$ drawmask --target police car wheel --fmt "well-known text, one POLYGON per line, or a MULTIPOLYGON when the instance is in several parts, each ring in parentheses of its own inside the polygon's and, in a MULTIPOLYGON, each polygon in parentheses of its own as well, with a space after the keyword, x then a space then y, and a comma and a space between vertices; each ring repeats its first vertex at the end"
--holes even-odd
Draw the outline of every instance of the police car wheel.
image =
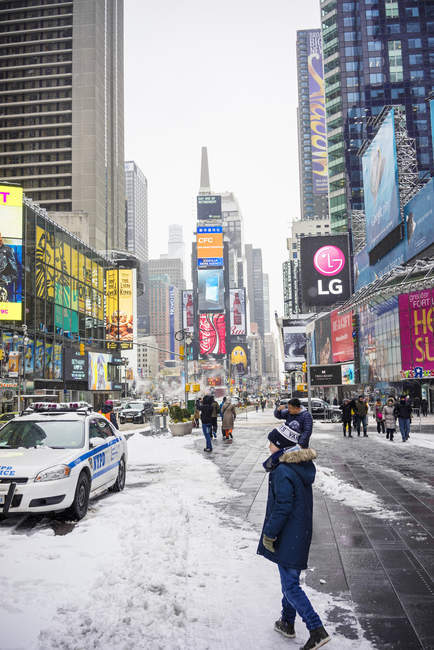
POLYGON ((78 520, 82 519, 87 514, 90 489, 90 482, 88 476, 85 472, 82 472, 79 477, 75 492, 74 500, 68 511, 68 513, 73 519, 78 520))
POLYGON ((125 486, 126 471, 125 459, 123 455, 119 462, 118 470, 118 474, 116 480, 116 481, 110 489, 114 492, 119 492, 123 490, 125 486))

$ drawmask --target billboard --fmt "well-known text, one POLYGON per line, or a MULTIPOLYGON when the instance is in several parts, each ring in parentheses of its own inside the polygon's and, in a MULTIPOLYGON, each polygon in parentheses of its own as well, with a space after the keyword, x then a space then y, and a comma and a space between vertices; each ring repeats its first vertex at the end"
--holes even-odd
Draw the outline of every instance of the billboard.
POLYGON ((169 286, 169 329, 170 351, 170 359, 173 360, 175 359, 175 305, 175 292, 176 290, 174 286, 169 286))
POLYGON ((194 309, 193 290, 184 290, 182 293, 182 307, 183 329, 189 333, 193 334, 194 330, 194 309))
POLYGON ((429 103, 430 108, 431 128, 431 132, 432 142, 433 154, 434 152, 434 99, 431 99, 429 103))
POLYGON ((205 220, 209 219, 216 220, 221 220, 222 216, 221 211, 221 196, 215 195, 202 195, 197 197, 197 220, 205 220))
POLYGON ((325 88, 323 74, 322 47, 322 39, 320 30, 309 33, 308 54, 309 95, 311 140, 313 193, 317 195, 325 195, 328 191, 328 176, 327 151, 325 101, 325 88))
POLYGON ((342 384, 342 380, 341 365, 329 365, 325 366, 310 366, 310 378, 312 386, 333 386, 342 384))
POLYGON ((223 231, 222 226, 210 226, 208 227, 198 227, 196 235, 197 243, 197 265, 199 269, 212 267, 217 268, 223 267, 223 231))
POLYGON ((351 296, 350 269, 350 261, 348 235, 315 236, 301 237, 300 242, 300 253, 302 296, 304 306, 315 307, 331 306, 338 302, 343 302, 351 296))
POLYGON ((111 354, 92 352, 88 352, 88 386, 89 390, 111 390, 112 386, 109 377, 108 365, 111 361, 111 354))
POLYGON ((247 347, 244 343, 235 341, 231 343, 230 351, 230 355, 231 375, 235 375, 242 376, 247 374, 248 370, 248 352, 247 347))
POLYGON ((23 213, 23 189, 14 186, 0 185, 0 320, 11 320, 20 321, 22 317, 22 261, 23 213))
POLYGON ((327 314, 321 318, 320 318, 315 321, 315 337, 316 363, 319 365, 327 365, 333 363, 332 348, 331 322, 330 318, 330 314, 327 314))
POLYGON ((342 364, 341 369, 342 381, 342 385, 355 385, 355 370, 354 363, 348 363, 346 364, 342 364))
POLYGON ((434 288, 400 295, 398 300, 401 349, 401 364, 404 371, 420 368, 424 371, 434 371, 434 288))
POLYGON ((120 349, 132 349, 133 345, 133 270, 129 269, 111 269, 106 271, 107 314, 106 327, 106 334, 107 348, 112 349, 117 349, 119 343, 120 349))
POLYGON ((224 307, 224 282, 223 269, 202 269, 198 271, 198 294, 199 310, 200 312, 223 311, 224 307))
POLYGON ((88 381, 88 357, 87 353, 83 355, 76 351, 66 347, 64 358, 64 377, 65 381, 88 381))
POLYGON ((199 351, 202 356, 211 354, 220 355, 226 354, 226 332, 225 315, 208 313, 209 314, 200 314, 199 321, 199 351))
POLYGON ((230 290, 230 332, 232 336, 241 336, 246 335, 247 331, 246 326, 245 292, 245 288, 234 288, 230 290))
POLYGON ((425 249, 434 243, 434 178, 431 178, 429 182, 405 205, 404 210, 406 225, 405 254, 405 260, 407 261, 420 253, 425 249))
POLYGON ((331 327, 332 353, 332 357, 333 363, 338 363, 353 360, 354 358, 354 350, 353 327, 352 318, 353 320, 353 312, 349 312, 339 315, 338 310, 333 310, 330 315, 331 327))
POLYGON ((306 355, 306 327, 307 321, 304 319, 296 319, 292 320, 288 319, 284 319, 282 332, 283 336, 284 358, 284 367, 285 371, 301 370, 301 364, 305 361, 306 355))
POLYGON ((370 251, 390 233, 401 222, 398 177, 398 169, 394 117, 394 109, 391 108, 373 140, 362 157, 363 181, 366 223, 366 235, 370 251))

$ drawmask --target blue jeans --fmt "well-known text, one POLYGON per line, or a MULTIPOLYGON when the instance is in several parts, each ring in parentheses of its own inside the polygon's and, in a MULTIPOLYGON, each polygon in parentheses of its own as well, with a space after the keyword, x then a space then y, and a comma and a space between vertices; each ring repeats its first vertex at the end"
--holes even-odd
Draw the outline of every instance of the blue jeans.
POLYGON ((356 417, 356 424, 357 434, 360 435, 361 425, 363 426, 363 431, 364 435, 367 434, 367 430, 368 424, 367 415, 362 416, 358 415, 356 417))
POLYGON ((309 600, 299 584, 300 570, 291 569, 278 565, 280 576, 283 596, 282 603, 282 620, 286 621, 293 624, 297 613, 301 617, 308 629, 310 631, 322 626, 322 622, 318 615, 314 610, 309 600))
POLYGON ((410 419, 408 418, 400 418, 402 417, 398 418, 399 422, 400 431, 402 436, 402 440, 404 441, 408 439, 410 431, 410 419))
POLYGON ((211 449, 212 451, 211 435, 211 431, 212 425, 210 424, 206 424, 202 423, 202 428, 206 441, 206 448, 211 449))

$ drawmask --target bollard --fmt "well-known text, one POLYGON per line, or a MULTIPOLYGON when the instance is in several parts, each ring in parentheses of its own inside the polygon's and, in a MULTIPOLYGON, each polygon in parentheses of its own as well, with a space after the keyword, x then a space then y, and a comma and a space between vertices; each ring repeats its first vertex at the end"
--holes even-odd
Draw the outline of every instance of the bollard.
POLYGON ((153 420, 153 427, 154 433, 159 433, 160 431, 160 416, 158 415, 154 415, 153 420))
POLYGON ((163 423, 161 430, 163 431, 167 431, 167 415, 162 415, 163 423))

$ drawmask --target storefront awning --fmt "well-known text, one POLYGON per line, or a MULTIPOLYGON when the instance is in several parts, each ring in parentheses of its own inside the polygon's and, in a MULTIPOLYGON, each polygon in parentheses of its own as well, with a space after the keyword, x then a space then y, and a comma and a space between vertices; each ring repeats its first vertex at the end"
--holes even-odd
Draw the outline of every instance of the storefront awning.
POLYGON ((345 313, 366 304, 382 301, 392 296, 430 288, 434 287, 434 258, 427 258, 425 259, 420 259, 409 265, 401 266, 397 266, 387 273, 358 290, 355 294, 339 308, 339 313, 345 313))

